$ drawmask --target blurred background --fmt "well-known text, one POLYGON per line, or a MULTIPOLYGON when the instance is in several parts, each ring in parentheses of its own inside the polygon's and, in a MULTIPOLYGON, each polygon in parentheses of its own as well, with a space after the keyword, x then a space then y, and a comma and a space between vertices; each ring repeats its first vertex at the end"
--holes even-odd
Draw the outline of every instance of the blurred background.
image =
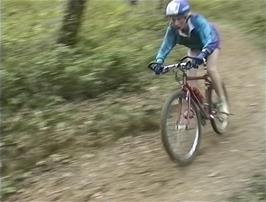
MULTIPOLYGON (((1 100, 2 117, 1 144, 2 195, 7 196, 14 193, 18 190, 20 179, 43 159, 55 153, 66 155, 70 158, 78 153, 101 147, 127 135, 140 135, 147 132, 158 131, 160 111, 165 96, 160 96, 173 89, 174 85, 169 86, 160 78, 156 78, 147 68, 147 64, 153 60, 159 47, 168 22, 164 15, 165 7, 169 1, 165 0, 38 0, 2 0, 1 5, 1 82, 2 93, 1 100)), ((258 0, 253 2, 240 0, 190 0, 193 10, 207 16, 210 20, 234 26, 243 34, 247 34, 262 52, 265 48, 265 0, 258 0)), ((186 53, 186 49, 181 48, 172 52, 167 62, 168 64, 186 53)), ((173 80, 172 76, 166 76, 166 80, 173 80)))

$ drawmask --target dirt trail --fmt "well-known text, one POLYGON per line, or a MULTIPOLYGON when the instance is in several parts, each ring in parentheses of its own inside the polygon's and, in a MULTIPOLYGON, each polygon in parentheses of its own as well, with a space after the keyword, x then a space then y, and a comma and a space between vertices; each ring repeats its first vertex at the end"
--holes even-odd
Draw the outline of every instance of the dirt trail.
POLYGON ((190 166, 182 168, 178 167, 169 160, 161 145, 159 132, 151 134, 147 134, 136 137, 128 137, 121 139, 110 147, 106 147, 92 153, 82 154, 70 163, 56 168, 47 172, 40 172, 25 182, 26 187, 7 201, 44 202, 52 201, 77 202, 89 201, 102 202, 129 202, 133 201, 150 202, 175 202, 179 201, 198 202, 223 202, 247 183, 249 178, 254 174, 261 171, 265 164, 265 110, 265 70, 265 65, 262 51, 257 49, 243 36, 236 30, 226 26, 222 26, 224 43, 219 70, 225 79, 231 101, 232 111, 235 115, 231 117, 230 131, 223 137, 214 136, 210 124, 205 125, 200 154, 190 166))

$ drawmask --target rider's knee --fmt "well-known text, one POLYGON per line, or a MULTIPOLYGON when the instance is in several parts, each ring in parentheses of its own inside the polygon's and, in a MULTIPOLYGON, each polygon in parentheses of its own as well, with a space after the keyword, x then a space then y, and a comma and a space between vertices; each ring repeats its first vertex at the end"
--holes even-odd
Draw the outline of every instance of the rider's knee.
POLYGON ((212 65, 214 66, 209 66, 207 69, 208 74, 212 75, 217 74, 218 74, 217 68, 216 65, 212 65))

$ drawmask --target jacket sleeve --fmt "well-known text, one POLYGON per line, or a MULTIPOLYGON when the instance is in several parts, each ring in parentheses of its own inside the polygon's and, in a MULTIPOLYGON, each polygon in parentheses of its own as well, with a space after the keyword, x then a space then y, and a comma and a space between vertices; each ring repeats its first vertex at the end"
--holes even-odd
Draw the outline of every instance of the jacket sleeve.
POLYGON ((219 47, 219 37, 217 32, 214 28, 204 17, 197 15, 194 22, 198 30, 200 37, 201 40, 203 44, 203 48, 202 51, 206 51, 208 54, 208 55, 212 54, 212 53, 215 49, 219 47))
POLYGON ((173 27, 169 26, 168 26, 162 43, 156 57, 156 61, 159 62, 163 63, 166 58, 170 52, 177 43, 178 41, 178 37, 176 33, 176 32, 173 27))

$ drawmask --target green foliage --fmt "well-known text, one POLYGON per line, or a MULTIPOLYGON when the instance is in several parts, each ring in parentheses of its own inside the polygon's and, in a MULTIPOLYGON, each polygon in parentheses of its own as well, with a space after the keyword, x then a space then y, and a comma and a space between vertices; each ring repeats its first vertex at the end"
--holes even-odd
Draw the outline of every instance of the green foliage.
MULTIPOLYGON (((56 1, 52 3, 46 1, 42 1, 41 5, 36 1, 24 1, 15 5, 6 0, 4 3, 5 10, 4 15, 3 45, 6 54, 3 60, 4 67, 1 71, 5 85, 3 87, 3 104, 13 109, 24 106, 37 107, 41 105, 60 103, 65 100, 78 100, 86 98, 92 98, 106 91, 118 90, 129 91, 142 90, 140 88, 145 81, 141 81, 139 76, 154 55, 155 44, 146 39, 156 40, 156 36, 153 30, 149 30, 152 24, 157 24, 158 17, 153 19, 145 15, 140 22, 140 13, 134 13, 127 5, 117 1, 110 3, 110 1, 102 1, 103 5, 100 6, 97 1, 91 1, 85 16, 79 42, 75 48, 65 47, 55 45, 56 37, 61 22, 59 16, 63 14, 61 9, 56 10, 50 8, 54 7, 61 8, 63 1, 56 1)), ((141 8, 138 12, 144 12, 141 8)))
MULTIPOLYGON (((0 70, 4 84, 2 90, 4 95, 2 99, 4 106, 13 109, 23 106, 37 107, 41 104, 53 104, 60 103, 66 100, 78 100, 95 97, 104 92, 114 90, 133 91, 141 88, 145 82, 140 75, 144 71, 148 62, 152 60, 163 34, 166 23, 163 17, 163 12, 155 10, 157 5, 147 7, 145 0, 140 6, 132 8, 118 0, 111 2, 107 0, 99 1, 92 1, 88 3, 79 37, 79 42, 75 48, 64 47, 55 45, 56 38, 62 21, 64 1, 59 0, 51 2, 47 0, 39 2, 31 0, 9 1, 5 0, 3 4, 4 12, 2 12, 3 23, 2 48, 4 52, 2 62, 5 67, 0 70)), ((232 1, 222 0, 209 1, 203 0, 192 1, 193 9, 214 18, 232 20, 240 24, 245 30, 263 37, 265 33, 265 3, 261 0, 255 3, 245 4, 239 0, 232 1)))
MULTIPOLYGON (((88 2, 87 10, 84 16, 78 44, 74 47, 61 46, 56 44, 62 20, 65 1, 59 0, 54 1, 44 0, 40 1, 30 0, 4 0, 2 4, 3 9, 1 13, 3 21, 2 26, 2 49, 4 53, 2 57, 1 78, 3 83, 1 100, 4 114, 2 125, 1 147, 3 159, 2 171, 4 175, 10 175, 9 181, 13 183, 16 173, 23 172, 35 166, 36 162, 58 151, 69 152, 79 149, 102 145, 106 142, 130 134, 137 134, 141 131, 152 130, 159 127, 152 117, 155 113, 147 114, 141 110, 134 111, 134 101, 129 109, 120 109, 120 104, 107 103, 102 107, 94 106, 93 102, 83 106, 79 104, 81 100, 100 97, 104 94, 109 93, 121 95, 126 92, 140 92, 149 81, 145 75, 147 63, 151 61, 159 44, 163 30, 164 22, 159 19, 163 16, 154 16, 150 10, 144 15, 146 9, 133 10, 125 4, 120 1, 111 2, 107 0, 101 1, 105 6, 101 6, 97 0, 88 2), (149 12, 155 18, 150 18, 149 12), (160 35, 155 31, 160 30, 160 35)), ((2 194, 7 195, 15 192, 14 186, 7 181, 2 194)))
POLYGON ((194 10, 204 14, 214 19, 229 21, 234 24, 238 26, 245 32, 252 35, 254 39, 254 42, 258 42, 264 49, 266 46, 265 42, 266 26, 265 22, 266 20, 266 4, 265 0, 261 0, 245 2, 241 0, 235 0, 231 1, 227 0, 214 0, 210 1, 206 0, 191 0, 192 5, 194 10))
POLYGON ((158 102, 147 104, 148 100, 141 101, 136 102, 137 98, 131 100, 118 98, 120 95, 114 95, 111 97, 105 97, 101 101, 98 99, 81 103, 41 107, 37 109, 24 108, 11 116, 6 117, 3 121, 1 142, 2 152, 2 170, 4 174, 10 174, 17 170, 26 171, 31 168, 41 159, 45 158, 59 150, 66 152, 72 155, 74 150, 79 150, 83 148, 87 150, 91 147, 103 145, 105 143, 118 138, 129 135, 137 135, 142 131, 150 131, 159 129, 157 120, 160 105, 158 102))

